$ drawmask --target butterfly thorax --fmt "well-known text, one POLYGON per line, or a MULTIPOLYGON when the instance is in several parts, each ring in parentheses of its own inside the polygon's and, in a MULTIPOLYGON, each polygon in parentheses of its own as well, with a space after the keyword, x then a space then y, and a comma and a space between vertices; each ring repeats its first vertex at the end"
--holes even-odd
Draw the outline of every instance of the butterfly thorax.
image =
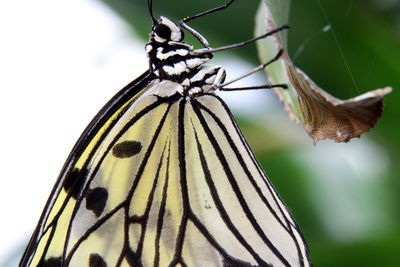
POLYGON ((192 95, 202 93, 215 91, 217 85, 223 82, 225 76, 225 72, 223 68, 219 66, 202 65, 214 58, 211 52, 196 53, 192 45, 182 42, 183 38, 183 33, 181 29, 170 20, 162 16, 155 26, 153 26, 153 30, 150 35, 150 39, 146 46, 146 51, 148 55, 151 71, 161 80, 169 80, 180 84, 182 88, 178 93, 192 95))

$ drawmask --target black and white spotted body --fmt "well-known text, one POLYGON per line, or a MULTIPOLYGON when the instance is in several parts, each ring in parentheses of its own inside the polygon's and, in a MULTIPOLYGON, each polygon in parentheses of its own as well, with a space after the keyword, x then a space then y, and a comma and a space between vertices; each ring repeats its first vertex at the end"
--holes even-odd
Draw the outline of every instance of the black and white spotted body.
POLYGON ((161 17, 153 27, 153 31, 150 35, 150 40, 146 46, 146 50, 149 57, 150 67, 154 74, 161 80, 169 80, 178 83, 183 86, 177 91, 183 95, 187 95, 192 96, 201 93, 210 93, 215 91, 216 87, 224 81, 225 77, 225 70, 220 66, 202 65, 213 58, 212 53, 205 50, 197 54, 192 45, 182 42, 184 35, 182 30, 174 23, 166 17, 161 17))

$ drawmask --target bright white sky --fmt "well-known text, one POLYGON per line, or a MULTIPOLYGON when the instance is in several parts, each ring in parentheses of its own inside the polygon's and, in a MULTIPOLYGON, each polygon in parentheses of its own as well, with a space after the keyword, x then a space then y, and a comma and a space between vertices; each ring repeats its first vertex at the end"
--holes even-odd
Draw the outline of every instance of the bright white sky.
MULTIPOLYGON (((0 263, 16 248, 25 246, 37 222, 57 176, 74 144, 86 126, 98 111, 118 90, 145 71, 148 65, 144 50, 144 41, 133 38, 131 29, 107 7, 95 0, 71 0, 67 1, 35 0, 0 1, 0 31, 1 35, 0 48, 0 117, 1 121, 0 142, 1 171, 0 186, 0 203, 2 217, 0 228, 0 263)), ((246 101, 252 101, 251 110, 262 108, 278 104, 276 100, 270 101, 264 92, 229 93, 230 105, 242 110, 249 110, 249 104, 242 104, 246 101)), ((229 65, 227 78, 246 72, 252 67, 247 64, 233 64, 231 59, 228 64, 223 60, 217 64, 229 65)), ((251 78, 245 81, 255 84, 264 83, 251 78)))

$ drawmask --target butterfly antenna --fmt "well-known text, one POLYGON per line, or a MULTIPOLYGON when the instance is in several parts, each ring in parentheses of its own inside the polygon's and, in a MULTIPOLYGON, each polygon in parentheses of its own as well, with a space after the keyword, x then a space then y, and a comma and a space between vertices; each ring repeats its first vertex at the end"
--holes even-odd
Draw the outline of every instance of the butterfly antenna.
POLYGON ((203 12, 193 16, 187 17, 179 21, 179 25, 186 30, 191 34, 206 48, 210 48, 210 45, 209 45, 207 40, 199 33, 195 30, 186 24, 188 22, 195 19, 203 16, 209 14, 228 8, 235 0, 230 0, 225 4, 220 6, 203 12))
POLYGON ((241 42, 229 45, 216 48, 203 48, 191 51, 192 56, 193 55, 200 55, 208 53, 212 53, 231 49, 239 47, 242 47, 248 44, 275 34, 278 33, 283 30, 290 29, 290 25, 285 24, 281 26, 264 34, 254 38, 241 42))
POLYGON ((153 26, 157 24, 157 20, 154 18, 152 6, 152 0, 148 0, 147 3, 148 3, 148 7, 149 13, 151 17, 153 24, 153 26))
POLYGON ((221 10, 228 8, 235 0, 229 0, 227 3, 218 7, 210 9, 206 11, 205 11, 193 16, 187 17, 181 20, 184 23, 188 22, 192 20, 203 16, 209 14, 220 11, 221 10))

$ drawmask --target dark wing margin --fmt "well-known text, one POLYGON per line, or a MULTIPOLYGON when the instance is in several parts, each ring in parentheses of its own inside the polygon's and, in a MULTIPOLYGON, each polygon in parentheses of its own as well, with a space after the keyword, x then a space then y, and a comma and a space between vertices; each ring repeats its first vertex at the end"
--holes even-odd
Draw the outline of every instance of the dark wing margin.
MULTIPOLYGON (((143 242, 144 234, 146 231, 146 225, 149 215, 150 208, 152 204, 154 193, 159 177, 159 172, 164 158, 165 144, 158 165, 152 188, 147 201, 146 210, 142 216, 130 216, 130 206, 133 195, 137 189, 139 183, 143 177, 143 173, 151 154, 153 153, 153 149, 169 111, 171 103, 166 110, 158 125, 149 145, 144 152, 144 157, 141 162, 132 184, 127 195, 126 199, 119 204, 105 215, 86 231, 74 245, 67 255, 65 263, 68 265, 75 252, 77 251, 82 242, 83 242, 94 232, 100 227, 112 216, 121 209, 123 209, 125 214, 124 225, 124 242, 122 250, 116 266, 120 266, 124 258, 127 258, 130 263, 134 266, 140 263, 140 259, 143 247, 143 242), (140 239, 138 243, 138 248, 135 252, 131 249, 128 238, 128 230, 132 223, 137 223, 142 225, 143 229, 140 239)), ((117 135, 111 143, 93 172, 93 176, 95 175, 104 158, 108 153, 115 143, 124 133, 128 131, 133 124, 150 110, 157 106, 162 102, 157 102, 152 105, 138 113, 117 135)), ((79 207, 79 201, 76 206, 79 207)))
MULTIPOLYGON (((268 266, 265 256, 259 255, 253 249, 241 235, 243 233, 235 229, 234 225, 229 218, 232 214, 227 214, 221 201, 218 195, 218 190, 213 183, 216 177, 211 177, 209 168, 206 162, 219 161, 229 182, 230 186, 235 193, 238 202, 245 216, 252 226, 253 230, 263 241, 263 246, 267 247, 279 261, 279 265, 286 266, 309 266, 309 262, 308 249, 303 237, 302 233, 281 199, 275 190, 262 169, 239 129, 232 115, 226 105, 219 97, 210 94, 209 96, 205 96, 213 99, 214 103, 209 103, 197 99, 192 102, 193 110, 200 123, 201 127, 210 143, 214 151, 217 159, 208 159, 204 154, 202 146, 197 134, 198 129, 193 126, 193 130, 195 134, 196 143, 204 175, 212 195, 215 205, 220 213, 225 223, 238 240, 254 258, 259 266, 268 266), (259 198, 259 202, 262 202, 266 209, 271 215, 279 227, 285 234, 290 243, 293 248, 290 252, 282 251, 282 244, 278 244, 277 239, 270 241, 270 236, 271 232, 265 232, 265 226, 261 227, 260 215, 257 219, 254 214, 254 206, 252 210, 249 205, 252 201, 249 197, 244 195, 241 190, 240 185, 244 179, 248 180, 251 185, 254 189, 255 194, 251 198, 259 198), (230 165, 233 161, 227 157, 225 148, 220 143, 221 139, 217 140, 216 136, 222 135, 232 151, 230 157, 234 156, 235 159, 245 175, 239 175, 232 171, 230 165), (249 160, 254 165, 251 172, 249 168, 249 160), (223 113, 222 119, 218 113, 223 113), (257 175, 258 183, 254 180, 257 175), (268 200, 264 195, 268 194, 268 200), (214 124, 213 129, 209 126, 214 124), (234 141, 232 135, 237 139, 234 141), (260 184, 261 177, 263 184, 260 184), (244 159, 246 157, 247 164, 244 159), (214 102, 219 102, 218 105, 214 102), (228 121, 226 116, 229 116, 228 121)), ((205 228, 202 230, 198 229, 202 232, 204 236, 209 236, 205 228)), ((212 238, 206 237, 212 245, 212 238)), ((272 264, 278 264, 275 260, 272 264)), ((223 251, 217 249, 220 253, 223 251)))
MULTIPOLYGON (((148 71, 147 71, 122 89, 109 101, 105 105, 97 114, 84 131, 74 146, 67 159, 54 186, 34 232, 24 253, 19 264, 20 267, 27 266, 35 252, 39 241, 43 234, 46 218, 47 218, 57 196, 64 184, 65 180, 74 170, 71 169, 80 157, 85 149, 94 137, 115 112, 123 106, 129 99, 133 98, 143 90, 154 78, 154 74, 152 74, 148 71)), ((78 194, 80 193, 71 191, 70 193, 73 197, 73 193, 78 194)), ((103 133, 103 138, 107 133, 107 132, 103 133)), ((98 140, 97 145, 102 141, 98 140)))
MULTIPOLYGON (((307 246, 296 223, 265 174, 243 136, 227 106, 220 98, 212 94, 206 94, 189 100, 179 95, 164 98, 156 96, 157 100, 136 110, 133 114, 127 111, 146 88, 154 78, 147 72, 123 89, 105 105, 85 130, 73 149, 65 164, 19 266, 27 266, 35 252, 38 244, 47 231, 51 231, 44 250, 41 256, 43 261, 57 226, 58 219, 68 201, 73 197, 75 201, 66 233, 63 254, 56 258, 46 258, 46 263, 54 262, 65 266, 76 261, 82 252, 86 253, 85 242, 89 244, 94 232, 102 234, 99 228, 107 223, 116 214, 123 214, 124 219, 120 220, 122 228, 118 260, 112 265, 119 266, 127 263, 133 266, 164 265, 167 256, 170 266, 176 265, 189 266, 205 260, 221 266, 310 266, 307 246), (101 187, 90 188, 91 183, 101 171, 101 166, 108 167, 107 155, 112 155, 120 162, 139 152, 142 157, 136 166, 126 195, 112 206, 87 208, 88 212, 92 212, 98 217, 94 223, 78 234, 78 239, 70 240, 71 231, 76 234, 72 221, 79 221, 82 215, 79 211, 83 205, 83 195, 87 196, 96 189, 101 193, 101 187), (153 128, 150 135, 146 134, 148 141, 124 138, 125 133, 132 133, 142 128, 137 122, 142 119, 153 128), (59 193, 65 187, 68 197, 60 197, 63 201, 61 207, 56 203, 58 215, 49 214, 59 193), (135 194, 140 191, 146 194, 140 195, 145 207, 141 214, 135 194), (84 177, 84 181, 78 186, 68 181, 68 177, 84 177), (90 173, 73 169, 78 161, 81 166, 84 159, 83 170, 90 166, 90 173), (141 230, 137 236, 129 236, 134 224, 139 225, 141 230), (130 118, 127 122, 122 118, 125 113, 130 118), (142 186, 140 182, 146 180, 147 188, 142 186), (116 124, 121 117, 123 127, 116 124), (89 161, 96 156, 96 165, 89 161), (178 220, 171 225, 171 216, 178 220), (275 232, 284 237, 282 242, 275 232), (171 199, 175 199, 178 204, 172 204, 171 199), (95 151, 101 146, 101 153, 95 151)), ((93 248, 88 256, 89 263, 107 263, 102 252, 93 248)), ((117 178, 111 174, 110 178, 117 178)))
POLYGON ((258 162, 253 152, 248 144, 234 118, 225 102, 222 99, 215 95, 210 95, 216 98, 229 116, 231 122, 235 129, 237 134, 240 138, 242 145, 247 148, 248 155, 252 160, 253 163, 257 166, 259 175, 264 177, 264 182, 270 193, 274 198, 275 205, 278 207, 279 213, 283 214, 284 221, 281 220, 273 209, 268 201, 262 194, 258 187, 255 183, 254 179, 246 167, 242 156, 233 141, 228 131, 220 119, 208 108, 200 103, 198 103, 201 110, 203 110, 212 117, 224 133, 228 141, 235 153, 241 165, 242 165, 252 184, 257 191, 258 195, 276 219, 287 231, 292 238, 297 248, 299 259, 302 266, 306 266, 304 262, 310 262, 309 255, 309 250, 303 234, 300 229, 300 228, 296 222, 283 201, 272 185, 263 169, 258 162))

